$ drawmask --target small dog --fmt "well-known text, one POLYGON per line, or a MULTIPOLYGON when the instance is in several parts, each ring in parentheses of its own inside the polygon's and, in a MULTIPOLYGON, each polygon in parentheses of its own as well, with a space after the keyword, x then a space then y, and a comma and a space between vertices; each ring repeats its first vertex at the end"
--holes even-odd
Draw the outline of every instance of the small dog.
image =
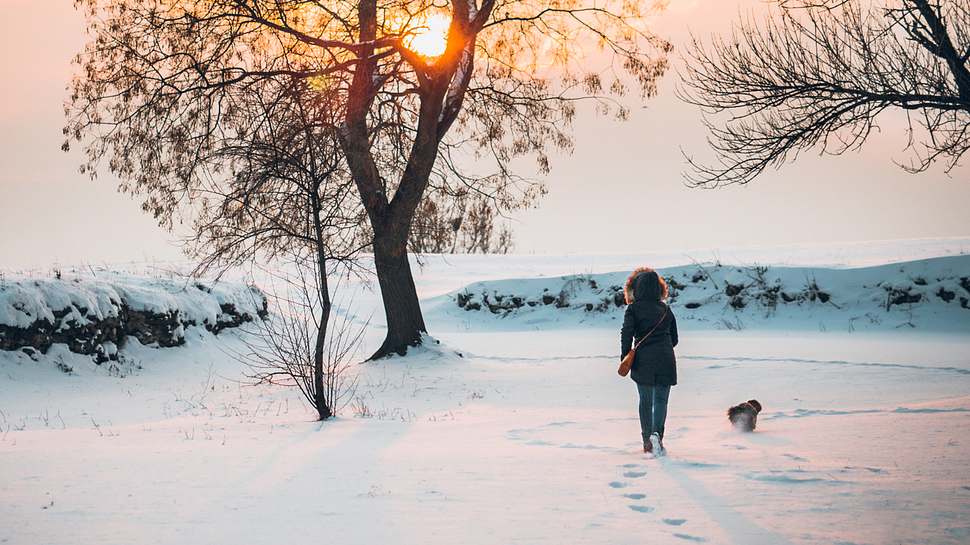
POLYGON ((755 430, 757 423, 757 417, 762 409, 762 405, 756 400, 753 399, 729 408, 727 412, 727 416, 732 424, 738 431, 751 432, 755 430))

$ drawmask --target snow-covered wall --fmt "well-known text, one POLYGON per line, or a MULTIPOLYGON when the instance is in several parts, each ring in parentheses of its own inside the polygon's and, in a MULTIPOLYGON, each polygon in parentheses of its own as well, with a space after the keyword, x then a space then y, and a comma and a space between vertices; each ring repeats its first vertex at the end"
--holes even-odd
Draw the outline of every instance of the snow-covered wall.
MULTIPOLYGON (((913 328, 935 331, 970 331, 970 256, 953 256, 864 268, 846 269, 811 267, 771 267, 700 264, 660 269, 670 288, 670 302, 680 322, 718 329, 769 328, 841 330, 913 328)), ((512 329, 611 323, 621 318, 624 308, 622 287, 630 271, 576 275, 477 282, 437 299, 432 311, 465 321, 474 320, 481 327, 512 329)))
POLYGON ((100 272, 95 275, 64 279, 58 278, 3 277, 0 281, 0 350, 23 350, 28 353, 45 352, 55 343, 64 343, 72 352, 92 355, 99 362, 115 359, 130 335, 143 344, 169 347, 184 344, 185 328, 197 326, 216 334, 225 328, 234 327, 266 314, 266 298, 256 287, 227 282, 206 282, 184 278, 150 278, 110 272, 100 272))

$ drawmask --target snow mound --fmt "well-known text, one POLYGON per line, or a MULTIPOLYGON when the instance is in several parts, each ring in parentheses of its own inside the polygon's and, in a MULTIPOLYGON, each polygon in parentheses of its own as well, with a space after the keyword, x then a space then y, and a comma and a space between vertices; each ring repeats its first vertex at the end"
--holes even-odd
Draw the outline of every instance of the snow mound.
MULTIPOLYGON (((407 349, 406 355, 409 361, 418 361, 434 363, 449 363, 465 357, 463 353, 448 346, 439 339, 426 333, 422 333, 420 343, 407 349)), ((386 360, 403 357, 393 352, 385 357, 386 360)))
POLYGON ((121 273, 102 271, 95 274, 63 278, 4 277, 0 283, 0 350, 46 351, 55 343, 65 343, 71 352, 96 355, 96 359, 112 359, 129 336, 135 336, 143 345, 176 346, 184 344, 185 328, 199 326, 215 334, 226 328, 240 325, 266 313, 266 298, 257 287, 227 282, 210 282, 180 277, 164 278, 135 276, 121 273))
MULTIPOLYGON (((757 328, 871 330, 920 327, 935 331, 970 331, 970 256, 953 256, 864 268, 844 269, 809 267, 730 266, 719 264, 697 264, 660 269, 670 288, 669 302, 680 320, 699 328, 730 329, 757 328)), ((433 300, 429 311, 445 318, 458 319, 469 327, 516 330, 548 326, 612 325, 624 315, 623 285, 630 271, 476 282, 433 300)))

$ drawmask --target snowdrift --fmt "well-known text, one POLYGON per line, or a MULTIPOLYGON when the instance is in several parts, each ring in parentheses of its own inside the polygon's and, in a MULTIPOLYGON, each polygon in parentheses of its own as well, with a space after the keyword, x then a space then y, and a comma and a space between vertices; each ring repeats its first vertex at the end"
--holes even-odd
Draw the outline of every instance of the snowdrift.
MULTIPOLYGON (((729 329, 760 328, 866 330, 921 328, 931 331, 970 331, 970 256, 955 256, 853 269, 797 267, 733 266, 718 264, 698 264, 660 269, 670 288, 670 302, 680 321, 699 328, 729 329)), ((479 282, 435 299, 430 313, 464 321, 470 327, 508 329, 533 329, 546 326, 611 325, 622 318, 624 307, 622 287, 630 271, 599 274, 588 274, 479 282)))
POLYGON ((185 278, 153 278, 103 271, 69 279, 57 277, 52 278, 8 277, 0 280, 0 350, 21 350, 33 357, 38 352, 46 353, 53 344, 62 343, 73 353, 92 355, 97 363, 117 359, 118 349, 123 347, 129 337, 134 337, 142 344, 163 347, 181 346, 185 341, 185 328, 202 327, 213 334, 266 315, 266 298, 256 287, 224 282, 206 282, 185 278))

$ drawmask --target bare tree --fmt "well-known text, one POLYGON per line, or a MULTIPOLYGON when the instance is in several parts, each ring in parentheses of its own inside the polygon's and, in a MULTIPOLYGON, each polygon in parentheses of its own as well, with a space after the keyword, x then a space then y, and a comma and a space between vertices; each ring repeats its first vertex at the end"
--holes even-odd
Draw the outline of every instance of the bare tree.
POLYGON ((467 236, 465 240, 465 248, 468 253, 489 253, 493 248, 492 244, 493 240, 493 233, 495 229, 495 216, 493 210, 484 202, 480 201, 471 205, 467 212, 465 224, 467 236))
POLYGON ((193 200, 200 177, 211 172, 210 152, 246 138, 251 128, 244 113, 245 90, 295 78, 338 98, 332 104, 341 151, 373 233, 372 247, 388 325, 386 337, 374 358, 418 344, 426 330, 408 259, 407 242, 414 215, 442 158, 462 149, 491 162, 494 174, 462 178, 483 193, 513 184, 510 163, 515 157, 535 156, 542 171, 549 170, 548 149, 571 148, 569 128, 578 100, 594 100, 598 110, 624 118, 628 113, 617 98, 628 93, 631 79, 642 98, 654 93, 671 46, 647 31, 647 16, 655 8, 652 2, 562 0, 552 3, 528 0, 453 0, 450 4, 428 0, 203 0, 74 0, 87 14, 92 39, 78 58, 78 74, 71 87, 66 134, 70 140, 86 142, 86 170, 94 174, 102 158, 122 180, 122 189, 143 195, 145 208, 166 224, 185 201, 193 200))
POLYGON ((742 21, 730 36, 705 44, 695 39, 689 51, 682 97, 706 110, 705 120, 717 161, 712 165, 690 160, 693 170, 687 177, 695 185, 710 186, 749 182, 770 166, 777 167, 809 149, 818 148, 827 153, 839 154, 860 148, 874 129, 879 115, 891 109, 906 111, 909 122, 909 145, 915 157, 903 167, 912 172, 922 172, 939 160, 950 173, 970 147, 970 4, 963 0, 891 0, 882 5, 856 0, 789 0, 778 2, 775 13, 762 22, 742 21), (727 120, 720 123, 716 114, 726 114, 727 120))
POLYGON ((514 246, 512 232, 508 225, 496 226, 496 217, 502 209, 496 206, 492 199, 470 194, 466 191, 457 194, 440 196, 433 190, 422 202, 417 209, 412 223, 408 249, 415 254, 436 253, 509 253, 514 246))
POLYGON ((200 260, 196 272, 205 272, 215 268, 221 270, 259 258, 293 260, 293 254, 310 252, 315 258, 320 279, 325 277, 327 261, 340 264, 352 270, 358 267, 358 254, 361 249, 361 225, 366 219, 352 182, 342 160, 332 122, 326 118, 333 111, 326 103, 328 95, 309 88, 305 81, 295 80, 247 88, 235 115, 250 126, 246 138, 237 138, 211 150, 206 158, 209 170, 223 173, 204 177, 195 187, 193 235, 185 241, 188 253, 200 260))
POLYGON ((307 260, 297 257, 290 268, 293 272, 290 276, 277 272, 271 273, 281 283, 274 286, 274 290, 270 297, 270 318, 254 322, 244 340, 246 350, 236 354, 249 367, 251 379, 258 383, 297 387, 307 401, 317 411, 319 420, 325 420, 338 414, 352 399, 357 383, 352 370, 366 324, 355 324, 350 314, 346 312, 339 314, 335 320, 330 320, 330 310, 323 310, 331 303, 323 297, 325 291, 319 284, 319 276, 307 260))
POLYGON ((457 238, 462 225, 462 212, 437 201, 429 196, 424 199, 417 208, 412 222, 409 240, 409 251, 416 254, 439 253, 448 253, 454 249, 457 238))
POLYGON ((332 321, 333 303, 329 277, 335 264, 353 270, 359 249, 355 244, 362 216, 353 185, 342 162, 332 124, 327 120, 329 95, 310 88, 304 80, 289 80, 278 86, 272 82, 240 90, 248 100, 241 100, 236 119, 248 119, 251 127, 245 138, 237 138, 211 151, 208 160, 213 169, 227 168, 226 176, 211 177, 200 184, 194 236, 189 242, 191 252, 201 258, 199 269, 234 265, 260 256, 286 262, 296 271, 292 277, 284 277, 283 293, 272 294, 273 317, 257 324, 253 332, 259 338, 246 344, 249 349, 243 358, 253 370, 253 378, 260 382, 285 383, 298 386, 323 421, 336 413, 352 386, 344 376, 364 329, 352 333, 347 317, 336 324, 332 321), (305 96, 313 91, 313 101, 305 96))

